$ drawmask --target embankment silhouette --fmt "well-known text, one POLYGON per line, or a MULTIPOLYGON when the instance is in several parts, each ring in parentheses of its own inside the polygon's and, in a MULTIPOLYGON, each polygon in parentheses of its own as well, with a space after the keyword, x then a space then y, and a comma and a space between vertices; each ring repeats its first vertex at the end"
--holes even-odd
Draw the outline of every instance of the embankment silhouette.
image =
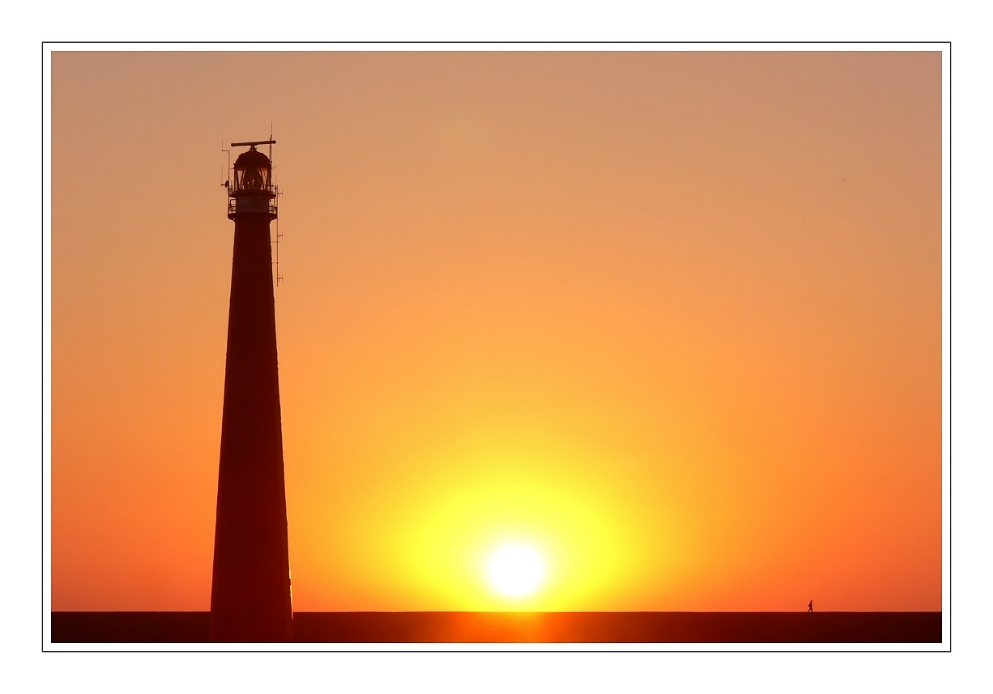
MULTIPOLYGON (((296 612, 293 618, 294 640, 299 643, 938 643, 942 640, 941 612, 544 612, 522 613, 490 612, 296 612)), ((208 640, 209 612, 52 612, 52 643, 202 643, 208 640)))

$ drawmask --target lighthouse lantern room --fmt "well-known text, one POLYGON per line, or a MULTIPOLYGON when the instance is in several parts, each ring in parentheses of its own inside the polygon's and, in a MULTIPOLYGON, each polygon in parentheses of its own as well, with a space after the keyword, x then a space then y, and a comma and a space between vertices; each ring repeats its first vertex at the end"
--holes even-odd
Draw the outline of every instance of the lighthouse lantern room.
POLYGON ((233 174, 228 183, 229 202, 228 207, 228 217, 234 221, 239 215, 267 215, 270 221, 277 218, 278 188, 272 183, 272 167, 270 158, 258 150, 256 145, 275 144, 274 140, 253 142, 232 143, 232 146, 247 146, 251 148, 239 155, 233 167, 233 174))

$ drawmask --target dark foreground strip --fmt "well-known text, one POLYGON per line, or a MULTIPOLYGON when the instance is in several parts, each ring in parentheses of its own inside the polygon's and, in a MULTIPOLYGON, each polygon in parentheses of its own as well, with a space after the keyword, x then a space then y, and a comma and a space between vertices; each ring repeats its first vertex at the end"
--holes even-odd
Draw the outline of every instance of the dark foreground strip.
MULTIPOLYGON (((392 612, 299 612, 294 614, 293 635, 298 643, 941 643, 941 612, 830 612, 808 613, 765 612, 573 612, 542 613, 392 612)), ((208 639, 208 612, 52 612, 52 643, 203 643, 208 639)))

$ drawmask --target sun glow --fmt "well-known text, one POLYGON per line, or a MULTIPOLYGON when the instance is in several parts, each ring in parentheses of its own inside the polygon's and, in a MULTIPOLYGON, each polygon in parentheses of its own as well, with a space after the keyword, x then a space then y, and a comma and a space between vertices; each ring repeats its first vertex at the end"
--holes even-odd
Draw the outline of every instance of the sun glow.
POLYGON ((517 544, 509 544, 501 547, 491 555, 487 568, 487 575, 492 586, 504 596, 515 598, 524 597, 533 593, 541 584, 545 571, 544 564, 535 550, 525 545, 517 544))

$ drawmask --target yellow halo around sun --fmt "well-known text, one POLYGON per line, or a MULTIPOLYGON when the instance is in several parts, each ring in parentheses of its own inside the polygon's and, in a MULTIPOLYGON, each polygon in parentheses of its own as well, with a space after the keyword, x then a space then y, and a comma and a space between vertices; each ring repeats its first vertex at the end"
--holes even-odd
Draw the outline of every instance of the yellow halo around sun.
POLYGON ((520 598, 532 594, 540 585, 544 577, 545 569, 541 558, 533 548, 522 544, 507 544, 497 549, 490 557, 487 567, 487 575, 491 584, 498 592, 507 597, 520 598))

